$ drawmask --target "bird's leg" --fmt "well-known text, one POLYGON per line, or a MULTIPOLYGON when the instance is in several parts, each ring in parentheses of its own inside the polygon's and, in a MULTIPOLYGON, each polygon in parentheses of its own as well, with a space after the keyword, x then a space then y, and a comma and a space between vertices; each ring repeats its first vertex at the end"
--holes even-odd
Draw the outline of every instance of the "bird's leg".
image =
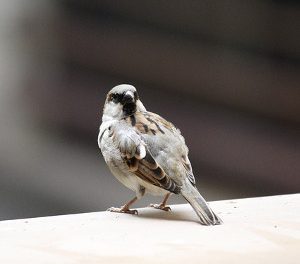
POLYGON ((171 211, 171 208, 168 206, 166 206, 166 203, 170 195, 170 193, 168 193, 164 198, 162 202, 159 204, 150 204, 150 207, 152 207, 156 209, 158 209, 166 211, 171 211))
POLYGON ((138 214, 138 211, 136 210, 130 210, 129 207, 135 202, 142 197, 145 193, 145 188, 143 186, 139 186, 139 188, 136 193, 136 197, 135 197, 127 203, 121 207, 119 208, 112 207, 107 209, 107 211, 114 212, 125 213, 134 214, 138 214))
POLYGON ((138 214, 138 211, 136 210, 132 210, 128 208, 133 204, 133 203, 137 201, 137 199, 139 198, 135 197, 134 198, 124 205, 119 208, 112 207, 107 209, 107 211, 114 212, 123 213, 134 214, 138 214))

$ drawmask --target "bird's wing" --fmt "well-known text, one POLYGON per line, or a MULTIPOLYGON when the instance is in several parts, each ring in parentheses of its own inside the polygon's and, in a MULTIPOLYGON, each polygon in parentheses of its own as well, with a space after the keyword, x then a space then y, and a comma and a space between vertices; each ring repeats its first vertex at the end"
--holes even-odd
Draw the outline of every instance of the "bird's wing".
MULTIPOLYGON (((184 139, 181 135, 180 130, 175 127, 171 122, 169 122, 160 116, 154 113, 150 112, 139 112, 134 115, 125 118, 126 122, 136 129, 139 133, 148 135, 153 136, 167 137, 166 132, 168 131, 176 135, 176 138, 181 141, 184 146, 186 146, 184 139)), ((185 151, 178 158, 178 162, 180 162, 185 170, 185 174, 193 185, 195 185, 195 178, 193 174, 192 167, 190 161, 188 157, 188 151, 187 146, 185 151)))
POLYGON ((169 191, 173 193, 179 193, 181 188, 168 176, 162 168, 155 160, 147 148, 145 146, 145 153, 146 153, 144 157, 138 154, 131 158, 124 158, 129 168, 129 170, 139 177, 143 180, 154 185, 169 191))
POLYGON ((196 182, 195 184, 195 177, 194 177, 191 164, 187 155, 183 155, 185 156, 182 156, 182 164, 186 172, 186 174, 190 182, 195 186, 196 182))
POLYGON ((124 120, 138 131, 139 133, 151 135, 155 136, 156 135, 163 135, 167 132, 165 131, 168 130, 172 132, 181 132, 177 129, 176 129, 174 125, 155 113, 149 112, 138 112, 133 115, 126 117, 124 120))
MULTIPOLYGON (((130 171, 143 180, 147 182, 156 186, 174 193, 179 193, 181 188, 173 179, 169 177, 161 166, 157 162, 149 150, 149 149, 143 140, 138 130, 132 128, 132 126, 136 126, 138 122, 139 124, 143 120, 137 120, 133 121, 131 116, 125 119, 121 122, 117 124, 110 129, 112 130, 111 135, 113 140, 116 144, 120 151, 123 159, 126 163, 130 171), (130 125, 127 125, 129 121, 130 125)), ((151 124, 149 120, 145 119, 143 125, 139 126, 149 131, 153 130, 153 133, 158 133, 159 129, 158 126, 151 124)))

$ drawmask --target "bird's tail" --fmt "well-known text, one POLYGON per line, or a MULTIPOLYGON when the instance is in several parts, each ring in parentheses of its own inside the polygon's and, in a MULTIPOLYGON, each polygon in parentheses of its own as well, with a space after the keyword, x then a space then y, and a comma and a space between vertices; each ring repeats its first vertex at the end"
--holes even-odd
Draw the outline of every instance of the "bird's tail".
POLYGON ((222 224, 222 220, 214 213, 205 200, 198 191, 193 185, 189 183, 181 192, 184 198, 188 201, 195 211, 198 216, 200 220, 200 223, 204 225, 217 225, 222 224))

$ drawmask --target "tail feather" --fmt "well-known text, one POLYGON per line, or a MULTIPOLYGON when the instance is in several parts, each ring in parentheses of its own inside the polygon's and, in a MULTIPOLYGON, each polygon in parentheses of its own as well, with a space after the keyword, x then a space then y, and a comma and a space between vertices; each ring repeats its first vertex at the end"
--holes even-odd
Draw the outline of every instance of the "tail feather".
POLYGON ((204 225, 217 225, 222 224, 222 220, 214 213, 205 200, 201 195, 196 188, 191 185, 189 186, 189 191, 184 191, 184 189, 181 193, 183 196, 190 204, 198 216, 200 220, 200 223, 204 225), (193 190, 190 189, 191 188, 193 188, 193 190))

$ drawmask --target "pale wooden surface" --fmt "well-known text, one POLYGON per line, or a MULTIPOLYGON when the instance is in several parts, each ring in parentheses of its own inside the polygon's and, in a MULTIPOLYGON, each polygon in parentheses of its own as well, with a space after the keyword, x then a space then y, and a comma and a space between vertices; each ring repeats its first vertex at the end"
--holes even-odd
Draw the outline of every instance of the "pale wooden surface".
POLYGON ((300 255, 300 194, 212 202, 211 207, 224 219, 224 224, 220 226, 208 227, 202 226, 196 222, 197 218, 189 205, 172 205, 172 212, 163 212, 148 208, 139 210, 138 216, 105 212, 92 213, 7 221, 0 222, 0 263, 6 264, 15 263, 52 263, 74 264, 81 263, 203 263, 299 263, 300 255))

